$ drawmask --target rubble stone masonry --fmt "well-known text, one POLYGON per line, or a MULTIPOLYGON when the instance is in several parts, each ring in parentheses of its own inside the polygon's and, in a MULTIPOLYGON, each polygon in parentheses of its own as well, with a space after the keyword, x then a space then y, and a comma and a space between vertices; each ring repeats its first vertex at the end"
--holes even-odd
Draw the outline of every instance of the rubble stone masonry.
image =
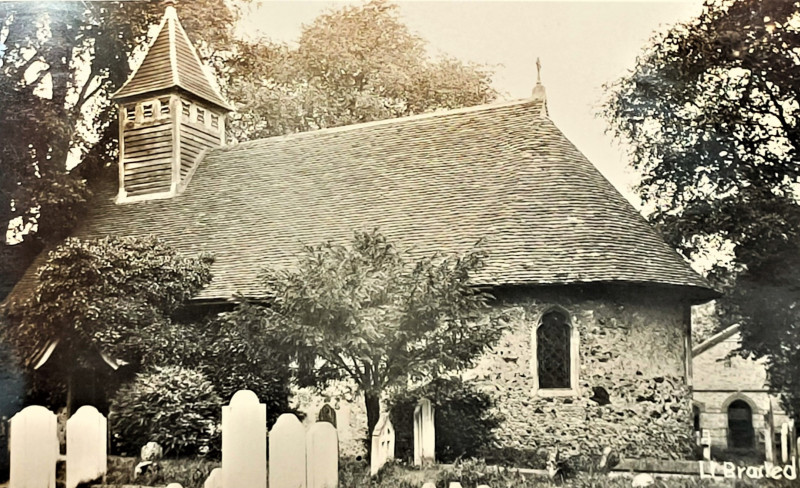
POLYGON ((599 456, 605 446, 612 446, 622 457, 676 459, 690 457, 692 428, 691 400, 688 380, 687 349, 690 317, 686 300, 662 290, 640 288, 587 290, 563 287, 558 289, 514 290, 497 294, 497 310, 507 318, 510 328, 493 350, 482 359, 470 375, 495 398, 497 411, 506 419, 497 433, 497 447, 530 451, 557 446, 564 455, 599 456), (574 395, 550 397, 534 393, 532 337, 541 315, 553 307, 569 313, 570 323, 579 330, 579 364, 578 391, 574 395))

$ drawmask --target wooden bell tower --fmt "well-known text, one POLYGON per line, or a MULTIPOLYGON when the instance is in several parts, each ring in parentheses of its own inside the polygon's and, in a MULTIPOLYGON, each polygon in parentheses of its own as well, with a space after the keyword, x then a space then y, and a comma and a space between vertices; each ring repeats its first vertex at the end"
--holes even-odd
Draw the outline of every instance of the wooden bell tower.
POLYGON ((168 5, 158 31, 140 65, 121 88, 111 98, 119 104, 119 190, 116 201, 122 203, 172 197, 184 190, 205 150, 225 144, 225 117, 233 109, 222 97, 212 82, 178 18, 174 6, 168 5))

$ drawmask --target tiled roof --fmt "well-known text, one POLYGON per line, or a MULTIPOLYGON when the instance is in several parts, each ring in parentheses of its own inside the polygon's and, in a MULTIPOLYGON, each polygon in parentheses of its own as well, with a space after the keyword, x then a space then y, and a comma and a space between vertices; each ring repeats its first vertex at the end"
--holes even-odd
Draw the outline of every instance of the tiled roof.
POLYGON ((417 254, 464 252, 480 241, 489 255, 484 271, 474 277, 477 284, 504 285, 540 285, 607 282, 642 283, 689 287, 706 294, 709 286, 658 234, 543 113, 542 101, 526 100, 258 140, 209 151, 183 194, 172 199, 114 205, 112 191, 100 198, 76 234, 80 237, 157 234, 183 252, 209 251, 216 256, 213 282, 199 298, 229 298, 233 293, 262 296, 256 277, 264 266, 290 267, 304 244, 349 240, 354 230, 378 228, 388 237, 417 254))
POLYGON ((168 5, 157 34, 149 48, 141 64, 120 89, 111 96, 115 99, 123 99, 152 92, 174 88, 179 88, 200 98, 227 110, 232 110, 231 106, 224 100, 212 83, 178 18, 174 7, 168 5))

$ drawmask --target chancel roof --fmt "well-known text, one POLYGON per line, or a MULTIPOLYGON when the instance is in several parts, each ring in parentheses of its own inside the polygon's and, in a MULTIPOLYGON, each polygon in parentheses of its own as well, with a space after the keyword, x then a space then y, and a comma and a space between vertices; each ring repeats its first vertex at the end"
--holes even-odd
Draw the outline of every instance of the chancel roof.
POLYGON ((173 6, 168 5, 158 31, 141 64, 118 91, 112 95, 113 99, 120 100, 145 94, 175 88, 180 89, 226 110, 233 109, 223 98, 213 84, 180 22, 173 6))
POLYGON ((290 267, 303 247, 329 240, 347 242, 355 231, 377 228, 394 241, 418 255, 466 252, 478 243, 488 255, 485 268, 473 278, 477 285, 555 285, 579 283, 640 283, 688 287, 707 295, 710 286, 659 235, 546 116, 541 99, 510 102, 258 140, 208 151, 184 193, 173 198, 119 205, 113 203, 114 190, 100 196, 76 234, 84 238, 108 235, 159 235, 183 253, 212 252, 216 258, 212 283, 199 298, 226 299, 237 293, 255 297, 264 295, 257 278, 262 267, 290 267))

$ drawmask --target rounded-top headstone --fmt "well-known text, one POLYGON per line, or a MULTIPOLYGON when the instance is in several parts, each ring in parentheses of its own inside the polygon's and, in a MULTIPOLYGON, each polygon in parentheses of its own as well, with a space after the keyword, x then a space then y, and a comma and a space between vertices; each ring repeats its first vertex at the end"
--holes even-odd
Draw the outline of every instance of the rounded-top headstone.
POLYGON ((75 418, 80 418, 88 416, 91 418, 96 418, 101 415, 99 411, 93 406, 89 405, 84 405, 80 407, 70 419, 71 420, 75 418))
POLYGON ((183 488, 181 484, 177 483, 169 483, 166 488, 183 488))
POLYGON ((326 403, 321 408, 318 414, 317 420, 320 422, 327 422, 331 424, 335 427, 337 427, 337 422, 336 413, 334 409, 331 405, 326 403))
POLYGON ((231 407, 235 407, 237 405, 246 405, 259 404, 260 402, 258 397, 253 391, 249 390, 240 390, 235 393, 231 399, 230 404, 231 407))

